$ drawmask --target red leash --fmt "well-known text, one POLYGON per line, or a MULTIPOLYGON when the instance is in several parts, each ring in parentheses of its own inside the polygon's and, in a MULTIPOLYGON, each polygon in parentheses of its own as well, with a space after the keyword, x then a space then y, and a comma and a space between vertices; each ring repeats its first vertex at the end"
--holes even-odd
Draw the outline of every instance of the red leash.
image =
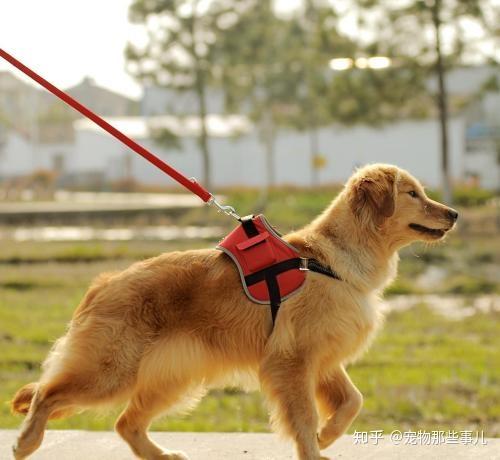
POLYGON ((241 224, 226 237, 221 242, 217 248, 225 252, 233 261, 238 269, 245 293, 253 302, 270 305, 273 327, 282 301, 297 292, 305 281, 305 271, 314 271, 338 280, 342 279, 329 267, 322 266, 316 259, 302 258, 297 249, 281 238, 278 234, 262 215, 240 218, 231 206, 223 206, 216 201, 215 197, 193 179, 189 179, 114 127, 70 96, 53 85, 0 48, 0 56, 92 121, 167 174, 209 204, 213 204, 221 211, 239 220, 241 224))
POLYGON ((234 217, 239 218, 232 207, 228 206, 222 206, 215 200, 214 196, 203 187, 193 178, 189 179, 181 173, 163 161, 144 147, 139 144, 127 136, 69 95, 52 84, 26 66, 0 47, 0 56, 70 106, 95 123, 110 134, 134 151, 202 199, 206 203, 215 205, 223 212, 234 217))

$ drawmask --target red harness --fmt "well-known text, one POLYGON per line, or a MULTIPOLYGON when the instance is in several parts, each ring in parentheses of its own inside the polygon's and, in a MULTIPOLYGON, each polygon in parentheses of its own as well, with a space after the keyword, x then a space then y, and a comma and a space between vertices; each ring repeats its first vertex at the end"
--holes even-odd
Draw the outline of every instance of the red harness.
POLYGON ((272 319, 274 324, 281 302, 297 292, 302 286, 305 281, 306 271, 311 270, 340 280, 337 274, 313 259, 301 258, 297 249, 281 238, 278 232, 274 229, 263 215, 249 216, 240 219, 241 224, 222 240, 217 247, 231 257, 238 269, 244 290, 247 296, 254 302, 271 306, 272 319))

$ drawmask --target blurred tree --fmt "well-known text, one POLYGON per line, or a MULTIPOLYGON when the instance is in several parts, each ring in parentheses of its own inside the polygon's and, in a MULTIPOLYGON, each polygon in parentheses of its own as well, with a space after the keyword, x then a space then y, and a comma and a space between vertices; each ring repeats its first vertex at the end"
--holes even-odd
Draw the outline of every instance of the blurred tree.
POLYGON ((278 16, 273 8, 274 2, 270 0, 249 0, 235 13, 233 19, 221 32, 216 46, 228 111, 245 111, 256 124, 265 153, 267 178, 260 202, 261 207, 265 204, 268 190, 275 182, 275 143, 278 130, 283 127, 309 131, 311 179, 312 184, 317 183, 317 168, 320 164, 317 128, 333 121, 325 99, 330 77, 327 64, 332 57, 354 51, 355 45, 349 40, 337 34, 337 18, 334 11, 327 2, 320 0, 306 0, 301 9, 287 16, 278 16))
POLYGON ((486 62, 494 60, 500 34, 500 9, 495 7, 491 0, 409 0, 404 2, 373 0, 355 0, 354 4, 359 8, 359 28, 367 30, 374 36, 370 46, 380 53, 391 57, 395 65, 404 68, 412 69, 412 78, 419 94, 429 93, 434 99, 440 122, 440 140, 443 195, 445 202, 452 203, 452 187, 449 169, 449 151, 447 126, 448 114, 448 97, 445 75, 448 69, 457 64, 486 62), (427 90, 424 80, 433 74, 437 80, 437 92, 427 90), (487 49, 494 51, 489 55, 485 54, 487 49), (484 46, 489 40, 490 46, 484 46), (442 39, 446 34, 446 42, 442 39))
MULTIPOLYGON (((198 116, 200 120, 199 147, 202 155, 203 173, 202 181, 205 187, 211 190, 211 165, 209 149, 209 135, 207 125, 207 89, 216 77, 213 52, 216 34, 219 28, 218 24, 222 17, 232 11, 236 1, 228 0, 213 0, 209 2, 198 0, 134 0, 130 7, 129 14, 131 22, 142 24, 147 29, 148 41, 144 47, 129 43, 126 50, 127 68, 131 74, 142 81, 152 82, 158 86, 195 94, 198 102, 198 116)), ((157 132, 153 133, 160 142, 166 141, 169 146, 176 145, 171 132, 157 132)))
POLYGON ((291 29, 292 34, 299 38, 297 45, 289 50, 296 56, 294 66, 298 72, 298 85, 296 99, 299 109, 292 121, 295 127, 300 130, 305 129, 309 134, 309 147, 311 170, 311 185, 318 185, 318 169, 325 164, 321 154, 318 135, 318 128, 334 121, 339 121, 329 109, 326 97, 331 81, 331 74, 329 70, 329 63, 332 58, 353 55, 357 49, 356 43, 338 33, 338 15, 328 2, 324 0, 304 0, 301 9, 294 17, 291 29))
POLYGON ((234 18, 225 24, 218 37, 216 46, 217 58, 221 71, 221 83, 224 88, 226 111, 244 111, 258 126, 259 137, 264 147, 266 162, 266 186, 259 202, 262 207, 265 203, 269 187, 275 183, 275 160, 274 156, 276 135, 278 127, 285 123, 291 111, 295 110, 294 101, 297 74, 291 66, 290 51, 298 45, 290 41, 291 36, 288 22, 277 17, 274 13, 272 0, 250 0, 243 3, 241 8, 234 12, 234 18))
MULTIPOLYGON (((385 68, 377 69, 366 67, 361 68, 355 67, 342 71, 336 71, 330 82, 326 98, 331 117, 338 122, 345 125, 365 124, 373 126, 380 126, 391 121, 407 118, 421 118, 428 117, 432 112, 433 101, 426 91, 423 69, 410 59, 399 59, 398 65, 385 68)), ((372 56, 381 55, 376 46, 359 46, 357 54, 372 56)))
POLYGON ((267 185, 273 185, 275 177, 274 144, 279 126, 308 131, 312 185, 318 183, 317 169, 323 165, 317 132, 318 128, 335 122, 348 125, 362 123, 374 125, 403 116, 426 116, 432 101, 422 96, 424 89, 423 81, 417 77, 419 69, 410 59, 404 66, 381 70, 355 69, 348 72, 332 72, 328 65, 332 58, 375 54, 378 44, 365 46, 339 33, 339 16, 328 1, 320 0, 303 0, 301 7, 288 17, 277 17, 273 9, 273 1, 246 2, 247 9, 243 10, 223 32, 217 41, 218 61, 221 65, 222 81, 226 94, 228 111, 245 110, 258 125, 267 160, 267 185))

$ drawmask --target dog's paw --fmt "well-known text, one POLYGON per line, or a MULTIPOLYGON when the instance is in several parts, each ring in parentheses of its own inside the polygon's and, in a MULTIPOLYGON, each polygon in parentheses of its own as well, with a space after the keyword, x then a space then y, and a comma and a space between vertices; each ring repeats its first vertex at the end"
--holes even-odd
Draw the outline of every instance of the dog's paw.
POLYGON ((318 445, 320 450, 326 449, 328 447, 332 444, 332 441, 329 440, 321 437, 320 435, 317 435, 317 439, 318 445))
POLYGON ((12 450, 13 458, 16 460, 23 460, 27 457, 26 456, 22 454, 18 446, 18 442, 17 442, 12 446, 12 450))
POLYGON ((154 459, 155 460, 189 460, 189 458, 184 452, 180 451, 167 451, 162 454, 154 459))

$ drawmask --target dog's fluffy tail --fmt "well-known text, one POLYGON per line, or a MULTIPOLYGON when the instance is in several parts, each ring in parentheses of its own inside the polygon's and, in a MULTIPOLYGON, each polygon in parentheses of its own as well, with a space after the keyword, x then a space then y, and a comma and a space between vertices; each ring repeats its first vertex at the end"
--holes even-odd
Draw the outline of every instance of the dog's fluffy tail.
MULTIPOLYGON (((36 391, 38 386, 38 382, 33 382, 24 386, 18 390, 11 402, 11 412, 14 414, 21 414, 25 415, 28 413, 31 403, 36 391)), ((65 409, 57 410, 50 414, 49 419, 57 419, 67 417, 75 412, 75 408, 71 407, 65 409)))
POLYGON ((38 384, 35 381, 24 386, 18 390, 11 402, 11 409, 12 413, 27 414, 38 384))

